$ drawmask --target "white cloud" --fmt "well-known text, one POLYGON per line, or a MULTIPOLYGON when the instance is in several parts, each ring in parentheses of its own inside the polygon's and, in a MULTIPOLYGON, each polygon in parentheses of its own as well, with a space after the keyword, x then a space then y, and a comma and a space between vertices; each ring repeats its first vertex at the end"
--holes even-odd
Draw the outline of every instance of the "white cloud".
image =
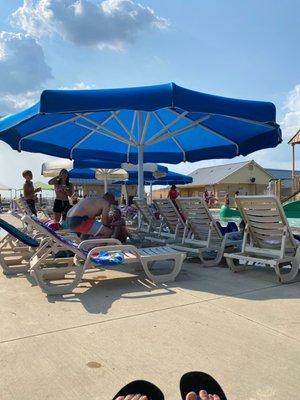
POLYGON ((0 100, 0 116, 6 115, 8 114, 17 112, 25 108, 29 107, 35 103, 39 100, 40 91, 29 91, 24 93, 18 94, 5 94, 1 95, 0 100))
POLYGON ((13 14, 12 21, 26 32, 35 37, 57 33, 66 40, 80 46, 89 46, 101 48, 107 47, 112 49, 119 50, 128 44, 133 42, 139 33, 151 29, 162 29, 168 27, 168 21, 161 17, 157 16, 151 8, 142 5, 133 0, 106 0, 95 3, 90 0, 24 0, 23 5, 16 10, 13 14))
POLYGON ((285 112, 283 120, 281 123, 281 127, 283 132, 283 138, 289 140, 300 128, 300 84, 297 84, 293 89, 288 95, 286 103, 284 108, 285 112))
POLYGON ((42 47, 37 43, 35 39, 26 34, 0 31, 0 92, 2 96, 6 94, 18 94, 39 89, 48 79, 52 78, 50 67, 47 65, 42 47))

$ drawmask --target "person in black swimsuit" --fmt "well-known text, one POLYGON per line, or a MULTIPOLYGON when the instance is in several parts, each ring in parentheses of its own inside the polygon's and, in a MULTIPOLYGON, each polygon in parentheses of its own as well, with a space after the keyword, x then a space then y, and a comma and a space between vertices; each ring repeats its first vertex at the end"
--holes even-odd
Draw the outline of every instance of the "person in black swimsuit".
POLYGON ((56 194, 56 198, 54 202, 53 210, 54 214, 54 220, 58 222, 60 221, 63 211, 68 207, 70 207, 69 197, 73 196, 74 190, 73 185, 69 181, 69 174, 66 169, 62 169, 57 177, 52 178, 48 183, 50 185, 54 185, 55 192, 56 194))

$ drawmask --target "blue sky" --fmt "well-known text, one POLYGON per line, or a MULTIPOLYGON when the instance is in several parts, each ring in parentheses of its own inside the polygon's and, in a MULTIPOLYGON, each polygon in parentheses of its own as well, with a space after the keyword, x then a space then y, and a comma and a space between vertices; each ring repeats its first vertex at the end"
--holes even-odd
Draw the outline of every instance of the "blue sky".
MULTIPOLYGON (((0 84, 0 114, 14 112, 36 100, 42 88, 81 87, 117 87, 145 85, 173 81, 180 85, 204 92, 232 97, 272 101, 276 104, 278 120, 282 125, 285 138, 292 136, 300 126, 300 55, 299 51, 300 27, 299 21, 300 5, 299 0, 139 0, 106 0, 105 7, 115 13, 103 21, 101 13, 90 12, 92 4, 102 4, 101 0, 82 0, 80 10, 89 17, 79 19, 66 11, 80 2, 76 0, 44 0, 34 1, 0 0, 0 30, 12 33, 0 35, 0 71, 8 85, 0 84), (128 12, 137 12, 136 24, 128 23, 128 12), (104 25, 103 29, 89 29, 93 25, 104 25), (17 75, 22 78, 22 82, 11 79, 17 75), (11 60, 1 53, 1 46, 11 60), (154 10, 150 13, 146 7, 154 10)), ((6 145, 0 142, 0 182, 13 186, 21 185, 20 171, 25 168, 31 168, 39 179, 40 164, 49 157, 15 153, 6 145)), ((291 164, 290 149, 285 143, 274 149, 261 151, 249 156, 266 167, 289 168, 291 164)), ((224 162, 219 160, 171 167, 174 171, 189 172, 198 167, 224 162)))

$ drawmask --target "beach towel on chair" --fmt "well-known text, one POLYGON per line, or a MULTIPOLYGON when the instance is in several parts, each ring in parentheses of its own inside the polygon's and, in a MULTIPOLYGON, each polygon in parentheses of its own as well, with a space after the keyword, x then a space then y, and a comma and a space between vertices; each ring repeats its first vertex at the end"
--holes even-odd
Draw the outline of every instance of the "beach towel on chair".
POLYGON ((33 247, 37 247, 39 246, 39 242, 12 225, 2 219, 0 219, 0 228, 4 229, 5 231, 20 241, 24 244, 33 247))
POLYGON ((120 252, 115 252, 101 251, 98 253, 93 254, 91 258, 93 262, 95 265, 104 266, 112 266, 119 265, 124 263, 124 254, 120 252))

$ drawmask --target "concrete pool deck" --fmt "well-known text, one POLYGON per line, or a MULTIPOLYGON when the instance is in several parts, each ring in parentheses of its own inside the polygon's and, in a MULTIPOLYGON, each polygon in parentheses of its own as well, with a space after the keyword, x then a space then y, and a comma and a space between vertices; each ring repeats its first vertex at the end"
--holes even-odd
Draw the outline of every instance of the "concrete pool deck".
POLYGON ((217 267, 205 268, 194 262, 186 262, 177 280, 173 284, 154 285, 141 275, 137 276, 132 269, 89 273, 72 295, 46 297, 29 277, 24 275, 6 277, 0 274, 0 386, 1 400, 37 400, 44 399, 67 400, 80 400, 95 399, 111 400, 120 387, 134 379, 147 379, 158 385, 163 391, 167 400, 180 399, 178 384, 181 374, 193 370, 201 370, 210 373, 221 383, 229 400, 266 400, 298 398, 300 389, 300 282, 284 285, 277 284, 274 271, 258 268, 234 275, 226 268, 217 267))

